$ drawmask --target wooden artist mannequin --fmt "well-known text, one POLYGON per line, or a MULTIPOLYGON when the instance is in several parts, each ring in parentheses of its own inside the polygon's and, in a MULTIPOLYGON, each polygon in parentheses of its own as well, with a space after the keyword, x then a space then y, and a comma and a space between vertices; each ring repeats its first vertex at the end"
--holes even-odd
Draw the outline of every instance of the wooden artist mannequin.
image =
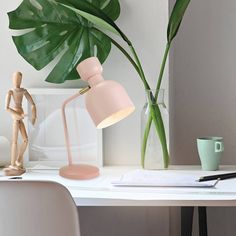
POLYGON ((4 169, 5 175, 10 176, 15 175, 19 175, 24 174, 25 170, 23 166, 23 156, 28 144, 28 138, 23 120, 25 116, 22 106, 22 101, 24 97, 26 98, 31 105, 32 118, 31 122, 34 126, 36 119, 36 107, 33 100, 31 96, 26 89, 22 88, 21 89, 22 75, 20 72, 15 72, 12 77, 13 81, 13 87, 8 93, 6 97, 6 110, 11 113, 13 121, 13 133, 12 137, 11 156, 11 162, 10 166, 4 169), (23 141, 20 147, 18 149, 18 135, 20 131, 23 141), (13 103, 14 103, 13 107, 10 107, 11 102, 11 98, 13 98, 13 103))

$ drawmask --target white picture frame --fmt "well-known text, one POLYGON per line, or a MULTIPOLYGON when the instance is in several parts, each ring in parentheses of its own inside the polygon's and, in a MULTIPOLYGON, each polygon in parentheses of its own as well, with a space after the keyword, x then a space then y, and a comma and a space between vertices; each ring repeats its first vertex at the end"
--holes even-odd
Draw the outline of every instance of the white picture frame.
MULTIPOLYGON (((43 168, 43 167, 54 168, 56 169, 68 163, 67 155, 67 151, 65 143, 64 129, 62 119, 62 110, 61 112, 62 103, 69 97, 77 93, 79 89, 59 89, 29 88, 28 91, 31 95, 36 105, 37 113, 37 119, 34 126, 30 123, 31 117, 31 106, 26 101, 23 105, 27 114, 25 120, 29 141, 26 156, 24 159, 26 167, 43 168)), ((102 130, 95 127, 85 107, 84 100, 84 94, 66 106, 66 115, 68 128, 71 144, 73 163, 81 163, 94 165, 99 167, 103 166, 103 145, 102 130)))

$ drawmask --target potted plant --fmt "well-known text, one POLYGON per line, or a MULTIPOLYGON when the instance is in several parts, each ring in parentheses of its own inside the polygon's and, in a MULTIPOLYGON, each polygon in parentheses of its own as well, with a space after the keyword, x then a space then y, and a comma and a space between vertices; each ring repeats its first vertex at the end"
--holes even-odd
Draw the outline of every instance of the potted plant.
MULTIPOLYGON (((83 0, 24 0, 15 11, 8 13, 10 22, 9 28, 18 30, 27 29, 35 29, 19 36, 13 36, 13 40, 19 52, 24 58, 27 61, 38 70, 43 68, 59 55, 61 56, 58 62, 45 80, 53 83, 62 83, 66 80, 79 79, 75 69, 78 63, 88 57, 96 55, 102 63, 106 60, 111 48, 111 44, 115 45, 125 56, 130 62, 137 72, 140 79, 146 90, 150 90, 149 84, 145 76, 141 63, 134 47, 131 41, 115 23, 120 13, 120 8, 118 0, 107 1, 101 0, 93 0, 89 1, 83 0), (129 47, 129 52, 114 39, 110 35, 109 33, 119 35, 129 47)), ((173 40, 177 34, 185 12, 189 4, 190 0, 177 0, 170 15, 167 31, 167 41, 162 63, 156 85, 155 91, 150 93, 148 100, 150 113, 146 125, 142 143, 141 160, 142 165, 144 168, 145 155, 150 128, 153 122, 155 128, 156 134, 159 138, 163 154, 164 168, 167 168, 169 163, 169 154, 167 145, 165 129, 159 106, 157 103, 158 94, 160 90, 164 71, 169 51, 173 40)))

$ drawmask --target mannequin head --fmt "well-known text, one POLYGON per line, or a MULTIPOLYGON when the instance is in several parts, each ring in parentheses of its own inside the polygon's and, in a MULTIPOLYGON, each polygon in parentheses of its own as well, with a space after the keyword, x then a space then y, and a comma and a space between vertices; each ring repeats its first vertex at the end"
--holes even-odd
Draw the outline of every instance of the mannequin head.
POLYGON ((20 88, 22 80, 22 73, 20 72, 17 72, 13 73, 12 80, 13 78, 13 87, 16 88, 20 88))

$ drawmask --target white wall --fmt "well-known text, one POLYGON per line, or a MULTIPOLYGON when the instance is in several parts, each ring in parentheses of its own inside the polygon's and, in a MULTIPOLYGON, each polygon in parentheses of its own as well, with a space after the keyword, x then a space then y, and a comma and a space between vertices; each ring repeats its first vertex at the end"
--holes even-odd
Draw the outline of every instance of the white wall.
MULTIPOLYGON (((144 89, 142 84, 135 71, 125 57, 113 46, 111 54, 104 66, 104 72, 105 78, 116 80, 122 83, 127 90, 136 107, 136 111, 133 115, 113 126, 104 130, 105 135, 104 140, 104 156, 106 164, 135 164, 139 163, 140 125, 140 116, 141 108, 144 102, 144 89)), ((155 83, 159 69, 166 40, 166 29, 168 14, 168 1, 160 1, 149 0, 145 2, 134 0, 121 0, 121 15, 118 21, 118 24, 132 41, 141 59, 146 75, 152 87, 155 83)), ((0 31, 1 38, 0 43, 0 76, 1 80, 0 95, 1 101, 4 101, 5 94, 11 86, 11 74, 17 70, 22 71, 24 76, 23 86, 27 88, 32 87, 79 87, 79 81, 69 81, 62 85, 58 85, 50 84, 44 81, 49 70, 44 70, 39 72, 22 59, 18 53, 11 39, 11 33, 8 27, 8 18, 6 13, 16 8, 21 1, 19 0, 1 2, 0 15, 1 28, 0 31)), ((0 130, 0 134, 10 138, 11 136, 9 129, 11 125, 11 121, 8 114, 3 111, 4 104, 2 103, 0 107, 1 117, 0 130)))
MULTIPOLYGON (((124 30, 134 44, 139 54, 150 83, 154 87, 161 61, 166 39, 166 29, 168 13, 168 1, 154 0, 141 1, 133 0, 120 0, 122 8, 120 18, 118 21, 119 26, 124 30)), ((104 74, 107 79, 113 79, 122 83, 130 95, 136 106, 136 112, 130 117, 111 128, 104 130, 104 156, 106 164, 135 164, 139 163, 140 123, 139 119, 141 108, 144 102, 144 89, 136 73, 129 63, 117 49, 113 48, 112 52, 110 57, 104 66, 104 74)), ((169 225, 168 208, 118 208, 114 209, 109 207, 105 209, 101 208, 83 208, 79 209, 81 213, 82 229, 83 236, 101 235, 118 236, 140 236, 147 235, 152 236, 159 232, 162 236, 169 235, 169 225)), ((48 71, 37 72, 19 56, 11 39, 8 23, 7 12, 16 8, 21 1, 19 0, 12 0, 0 2, 0 20, 1 24, 0 33, 1 37, 0 42, 0 76, 1 80, 0 93, 0 111, 1 115, 0 130, 0 134, 11 138, 11 119, 7 113, 3 110, 4 104, 4 98, 7 91, 11 86, 11 74, 17 70, 22 71, 24 76, 23 86, 27 88, 32 87, 58 87, 58 85, 47 84, 44 80, 48 71)), ((78 80, 61 85, 60 87, 79 87, 78 80)))

